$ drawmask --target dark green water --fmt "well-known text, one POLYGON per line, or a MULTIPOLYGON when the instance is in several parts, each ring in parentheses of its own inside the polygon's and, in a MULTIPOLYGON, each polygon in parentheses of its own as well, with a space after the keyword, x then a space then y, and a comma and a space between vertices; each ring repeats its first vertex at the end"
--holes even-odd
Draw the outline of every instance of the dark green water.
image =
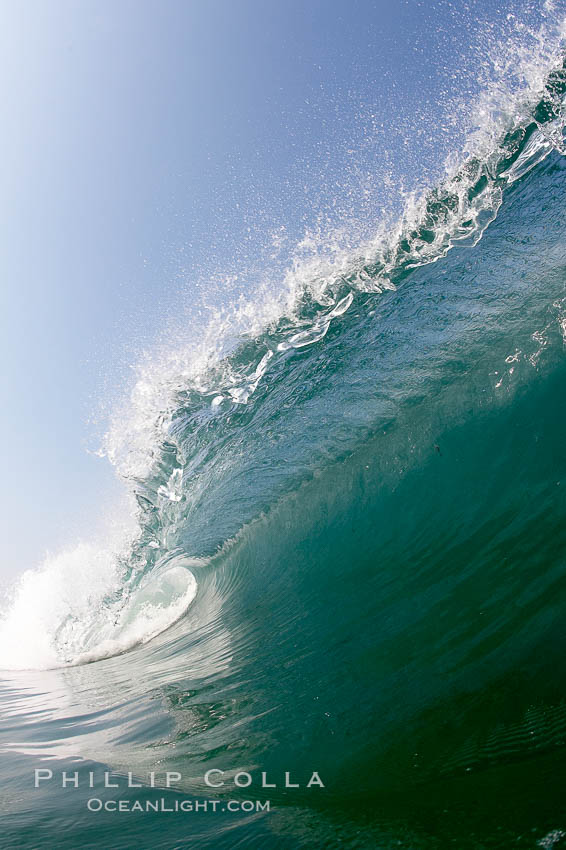
MULTIPOLYGON (((566 158, 549 146, 531 160, 528 146, 539 130, 527 121, 490 161, 470 165, 466 194, 475 218, 464 208, 456 232, 448 226, 451 193, 443 188, 430 198, 421 230, 406 233, 395 249, 334 282, 329 308, 305 296, 298 324, 281 323, 236 348, 229 359, 231 383, 179 387, 149 474, 135 482, 141 532, 122 567, 122 585, 106 598, 83 630, 72 615, 59 623, 51 641, 62 662, 99 657, 92 664, 2 673, 2 847, 211 848, 548 848, 566 845, 566 666, 564 658, 566 631, 566 158), (165 576, 172 567, 193 572, 198 588, 183 617, 153 639, 119 655, 97 650, 104 640, 120 641, 117 625, 144 607, 135 594, 157 592, 147 577, 165 576), (138 801, 218 800, 218 812, 89 812, 88 799, 138 801), (270 801, 270 812, 228 812, 228 800, 270 801), (397 288, 363 292, 353 281, 394 282, 397 288), (223 771, 224 786, 212 790, 203 780, 207 770, 223 771), (79 771, 79 788, 61 788, 61 771, 79 771), (251 774, 250 788, 234 788, 231 777, 239 771, 251 774), (53 770, 53 778, 33 787, 34 768, 53 770), (433 244, 439 261, 411 266, 433 244), (118 776, 119 789, 102 788, 104 769, 118 776), (138 790, 124 787, 128 770, 145 785, 138 790), (182 775, 163 791, 166 770, 182 775), (324 786, 305 787, 315 770, 324 786), (156 771, 158 788, 147 788, 149 771, 156 771), (276 788, 261 788, 262 771, 276 788), (299 788, 285 788, 285 772, 299 788)), ((555 80, 552 104, 557 111, 564 93, 555 80)), ((538 124, 556 119, 539 108, 538 124)))

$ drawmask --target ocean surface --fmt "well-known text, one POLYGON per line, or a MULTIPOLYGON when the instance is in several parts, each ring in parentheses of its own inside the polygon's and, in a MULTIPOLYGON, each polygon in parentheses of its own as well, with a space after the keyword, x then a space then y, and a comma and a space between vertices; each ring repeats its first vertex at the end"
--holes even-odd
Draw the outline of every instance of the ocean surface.
POLYGON ((564 24, 557 11, 527 59, 523 87, 437 185, 409 199, 397 221, 354 250, 290 267, 276 299, 263 292, 212 319, 190 351, 172 351, 140 366, 136 384, 108 431, 104 451, 129 487, 133 520, 127 539, 115 545, 80 544, 24 575, 5 607, 0 627, 0 689, 2 773, 0 843, 2 848, 375 848, 556 848, 566 846, 566 187, 564 24))

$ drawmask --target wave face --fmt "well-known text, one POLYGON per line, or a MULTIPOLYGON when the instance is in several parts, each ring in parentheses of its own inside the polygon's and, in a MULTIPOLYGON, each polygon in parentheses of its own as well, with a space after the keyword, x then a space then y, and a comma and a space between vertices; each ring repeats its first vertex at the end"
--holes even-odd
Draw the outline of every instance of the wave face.
MULTIPOLYGON (((106 452, 129 483, 136 505, 137 528, 119 554, 82 544, 25 576, 3 618, 1 664, 10 727, 1 736, 4 754, 83 758, 142 773, 158 765, 179 771, 201 795, 204 770, 320 773, 326 789, 289 791, 278 786, 270 795, 276 810, 240 821, 236 829, 222 820, 195 828, 192 847, 561 847, 565 815, 566 668, 563 656, 566 602, 566 70, 562 36, 545 43, 544 70, 522 89, 494 143, 493 129, 435 189, 410 202, 397 225, 361 248, 291 268, 281 297, 214 318, 200 344, 143 365, 125 415, 122 410, 106 440, 106 452)), ((150 835, 153 847, 173 846, 178 826, 162 837, 163 821, 156 818, 128 822, 130 845, 111 844, 112 821, 98 820, 99 846, 131 846, 150 835)), ((59 846, 77 846, 84 820, 59 846)))

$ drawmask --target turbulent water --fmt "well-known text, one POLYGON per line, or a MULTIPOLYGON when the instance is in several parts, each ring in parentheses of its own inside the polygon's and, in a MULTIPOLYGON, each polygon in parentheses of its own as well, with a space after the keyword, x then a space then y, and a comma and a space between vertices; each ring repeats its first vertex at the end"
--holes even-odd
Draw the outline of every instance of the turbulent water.
POLYGON ((144 363, 131 396, 108 433, 105 448, 136 500, 135 528, 120 546, 79 545, 22 577, 0 626, 2 724, 0 738, 7 777, 2 790, 3 847, 218 848, 380 847, 437 848, 559 847, 566 841, 566 667, 564 660, 566 585, 566 185, 564 29, 556 16, 533 48, 525 84, 435 189, 409 201, 397 224, 351 251, 291 267, 276 298, 265 292, 213 318, 196 345, 144 363), (137 801, 220 800, 219 812, 89 812, 91 797, 137 801), (271 811, 227 812, 227 800, 268 800, 271 811), (61 788, 61 770, 80 771, 80 788, 61 788), (222 770, 225 785, 211 789, 203 779, 209 770, 222 770), (33 788, 34 768, 52 769, 54 777, 33 788), (106 769, 116 778, 118 790, 100 788, 106 769), (234 787, 236 772, 250 773, 250 787, 234 787), (128 770, 143 787, 125 787, 128 770), (171 788, 164 790, 166 770, 175 773, 171 788))

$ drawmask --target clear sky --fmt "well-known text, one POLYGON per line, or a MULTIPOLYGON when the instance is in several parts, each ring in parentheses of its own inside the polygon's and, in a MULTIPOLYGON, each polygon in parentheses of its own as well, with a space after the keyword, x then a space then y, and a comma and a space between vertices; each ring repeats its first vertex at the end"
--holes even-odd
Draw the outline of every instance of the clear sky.
POLYGON ((116 484, 109 464, 86 451, 98 448, 99 420, 120 394, 140 350, 150 347, 173 312, 182 309, 211 280, 222 299, 221 276, 249 265, 262 250, 270 232, 283 226, 292 241, 323 212, 329 219, 352 216, 370 227, 387 195, 383 183, 433 172, 459 132, 453 99, 469 97, 479 70, 470 32, 477 17, 502 17, 502 4, 482 0, 466 3, 365 0, 157 0, 3 0, 0 5, 1 198, 1 441, 4 486, 0 498, 4 532, 0 577, 37 564, 44 552, 87 536, 113 499, 116 484))

